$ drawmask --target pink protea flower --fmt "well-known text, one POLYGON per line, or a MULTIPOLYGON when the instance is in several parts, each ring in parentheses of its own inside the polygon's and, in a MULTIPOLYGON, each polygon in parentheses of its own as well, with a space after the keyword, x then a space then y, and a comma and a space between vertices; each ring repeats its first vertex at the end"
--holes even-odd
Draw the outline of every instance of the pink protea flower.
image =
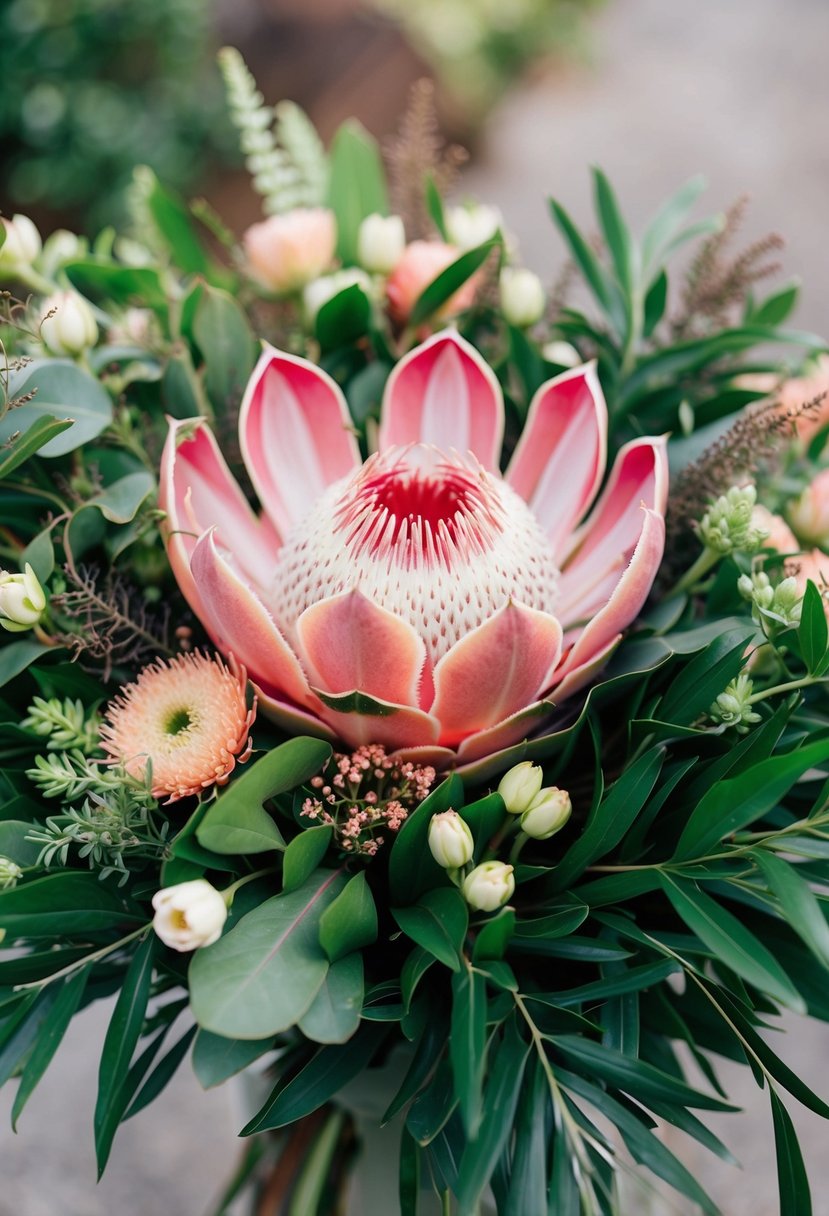
POLYGON ((242 238, 249 266, 254 276, 267 287, 276 292, 283 293, 297 290, 328 269, 333 261, 336 243, 336 222, 332 211, 324 208, 299 208, 281 215, 274 215, 249 227, 242 238))
POLYGON ((229 668, 220 660, 196 652, 151 664, 109 704, 101 729, 101 745, 113 762, 121 762, 130 774, 141 779, 151 765, 152 796, 173 802, 227 781, 236 764, 246 761, 253 746, 249 734, 256 713, 256 701, 249 710, 246 701, 247 674, 231 657, 229 668))
POLYGON ((258 518, 232 477, 207 425, 172 420, 160 475, 170 560, 184 594, 220 649, 246 664, 267 713, 288 728, 396 749, 421 749, 418 759, 440 767, 477 760, 534 734, 556 706, 594 678, 645 601, 663 553, 667 473, 663 439, 636 439, 620 451, 603 492, 585 520, 605 472, 607 412, 593 364, 569 370, 540 387, 505 477, 497 470, 505 413, 498 379, 472 346, 448 330, 413 350, 393 369, 385 393, 377 452, 362 464, 343 394, 330 378, 306 360, 266 348, 247 389, 240 414, 241 451, 264 512, 258 518))
MULTIPOLYGON (((407 245, 387 281, 386 289, 391 315, 397 322, 406 323, 420 295, 431 282, 460 256, 460 250, 454 246, 437 240, 416 240, 407 245)), ((468 309, 474 302, 480 276, 474 274, 445 302, 438 315, 447 318, 468 309)))

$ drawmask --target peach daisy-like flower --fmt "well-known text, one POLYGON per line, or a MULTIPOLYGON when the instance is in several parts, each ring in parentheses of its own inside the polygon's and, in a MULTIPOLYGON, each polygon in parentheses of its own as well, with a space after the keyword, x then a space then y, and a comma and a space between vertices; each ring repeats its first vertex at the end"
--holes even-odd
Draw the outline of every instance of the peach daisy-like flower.
POLYGON ((228 667, 219 659, 196 652, 151 664, 110 703, 101 730, 102 747, 113 762, 122 762, 130 775, 142 778, 151 764, 152 794, 170 803, 195 794, 215 784, 225 784, 236 764, 248 759, 253 744, 249 734, 256 712, 256 698, 249 710, 246 699, 247 673, 231 656, 228 667))

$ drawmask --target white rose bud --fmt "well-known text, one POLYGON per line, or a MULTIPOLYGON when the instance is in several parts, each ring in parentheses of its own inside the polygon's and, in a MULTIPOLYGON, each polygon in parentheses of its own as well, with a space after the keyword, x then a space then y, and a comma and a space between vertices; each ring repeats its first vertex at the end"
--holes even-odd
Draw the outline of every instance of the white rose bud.
POLYGON ((395 267, 403 253, 406 242, 403 220, 400 216, 394 215, 386 217, 376 213, 368 216, 361 223, 358 234, 358 261, 368 272, 379 274, 389 274, 395 267))
POLYGON ((5 240, 0 250, 0 268, 7 269, 30 266, 40 253, 42 246, 41 236, 35 224, 26 216, 17 213, 11 220, 2 219, 5 230, 5 240))
POLYGON ((555 787, 544 787, 539 792, 523 815, 521 821, 521 828, 527 836, 540 840, 547 839, 563 828, 569 819, 572 811, 571 799, 568 792, 555 787))
POLYGON ((519 815, 525 812, 541 789, 543 780, 543 772, 540 766, 533 765, 530 761, 524 761, 511 768, 504 776, 498 786, 498 792, 501 796, 509 813, 519 815))
POLYGON ((453 870, 464 866, 473 858, 474 842, 470 828, 457 812, 452 809, 432 816, 428 832, 428 844, 435 861, 443 868, 453 870))
POLYGON ((314 323, 321 308, 338 294, 350 286, 357 285, 370 297, 372 287, 371 282, 366 273, 358 268, 348 268, 315 279, 306 285, 303 291, 303 304, 307 320, 310 326, 314 323))
POLYGON ((519 328, 526 328, 536 323, 542 317, 545 306, 545 292, 539 277, 528 269, 506 267, 500 274, 500 292, 501 306, 505 317, 509 324, 519 328))
POLYGON ((218 940, 227 916, 227 907, 223 895, 205 879, 196 879, 156 891, 151 903, 155 911, 153 922, 154 931, 166 945, 179 952, 185 952, 209 945, 218 940))
POLYGON ((0 571, 0 626, 10 632, 21 632, 37 625, 46 606, 46 596, 31 566, 27 563, 23 573, 11 573, 0 571))
POLYGON ((86 250, 86 242, 67 229, 58 229, 49 236, 44 245, 40 265, 46 275, 53 277, 58 269, 67 262, 83 256, 86 250))
POLYGON ((475 910, 488 912, 496 910, 510 899, 516 889, 512 865, 497 861, 488 861, 477 866, 465 878, 462 885, 462 893, 468 904, 475 910))
POLYGON ((448 241, 462 252, 478 246, 496 235, 502 223, 501 212, 495 207, 483 204, 467 206, 458 206, 447 208, 444 217, 448 241))
POLYGON ((583 361, 577 349, 571 344, 565 341, 554 341, 545 345, 542 349, 542 354, 545 360, 551 363, 567 368, 579 366, 583 361))
POLYGON ((84 298, 74 291, 62 291, 48 298, 42 305, 43 320, 40 331, 43 342, 52 353, 58 355, 77 355, 96 344, 98 336, 98 329, 92 309, 84 298))

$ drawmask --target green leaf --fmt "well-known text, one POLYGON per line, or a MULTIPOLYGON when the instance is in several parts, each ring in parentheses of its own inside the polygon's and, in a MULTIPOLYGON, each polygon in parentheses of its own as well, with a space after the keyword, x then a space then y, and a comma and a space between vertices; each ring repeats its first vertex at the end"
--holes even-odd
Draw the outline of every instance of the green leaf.
POLYGON ((37 991, 26 993, 0 1026, 0 1087, 21 1069, 36 1049, 43 1027, 47 1022, 59 995, 57 988, 53 985, 37 991))
POLYGON ((792 752, 762 760, 733 778, 719 781, 705 793, 687 822, 674 855, 674 861, 703 856, 724 838, 746 827, 772 810, 798 780, 812 767, 825 764, 829 758, 829 736, 792 752))
POLYGON ((695 935, 714 952, 715 956, 745 980, 796 1012, 806 1012, 805 1003, 773 955, 735 916, 699 889, 695 883, 675 878, 663 873, 661 877, 661 884, 676 912, 695 935))
POLYGON ((426 889, 448 881, 444 872, 435 861, 428 846, 428 830, 432 815, 450 809, 461 810, 464 800, 464 786, 459 776, 453 774, 438 786, 405 821, 393 844, 389 864, 389 880, 392 901, 404 903, 411 902, 426 889))
POLYGON ((346 1044, 322 1047, 294 1077, 279 1082, 263 1107, 242 1130, 241 1135, 247 1135, 282 1127, 295 1122, 316 1110, 365 1069, 371 1060, 384 1036, 384 1030, 366 1023, 346 1044))
POLYGON ((55 562, 55 553, 52 538, 52 529, 49 525, 40 532, 27 544, 20 557, 20 565, 24 568, 26 563, 30 564, 41 584, 45 584, 54 572, 55 562))
POLYGON ((180 198, 160 184, 152 170, 145 166, 141 170, 143 177, 142 183, 144 187, 142 198, 151 218, 172 254, 174 263, 183 271, 209 277, 211 270, 211 262, 197 235, 186 206, 180 198))
POLYGON ((355 283, 344 288, 321 306, 316 316, 315 325, 316 334, 323 354, 358 341, 368 332, 371 321, 371 302, 362 287, 355 283))
POLYGON ((138 1092, 130 1103, 124 1116, 125 1121, 138 1113, 157 1098, 175 1074, 190 1047, 198 1029, 195 1025, 190 1027, 166 1053, 146 1079, 138 1092))
POLYGON ((355 1034, 359 1026, 364 994, 364 972, 362 955, 357 951, 333 962, 311 1005, 299 1022, 299 1028, 306 1037, 316 1042, 326 1044, 344 1043, 355 1034))
POLYGON ((526 1216, 529 1211, 543 1216, 547 1209, 547 1162, 548 1154, 546 1108, 547 1096, 547 1082, 539 1061, 536 1057, 527 1065, 527 1074, 517 1111, 515 1145, 504 1216, 526 1216))
POLYGON ((98 1075, 98 1092, 94 1118, 95 1144, 99 1180, 104 1171, 116 1130, 125 1112, 131 1093, 127 1093, 127 1077, 129 1065, 141 1034, 150 993, 157 938, 150 932, 137 949, 124 978, 105 1038, 98 1075))
MULTIPOLYGON (((637 992, 662 982, 667 976, 676 972, 680 965, 671 959, 664 959, 659 961, 625 969, 580 986, 555 993, 550 993, 546 999, 564 1008, 581 1003, 597 1001, 626 993, 637 992)), ((532 994, 537 999, 541 999, 542 994, 532 994)))
POLYGON ((780 1202, 780 1212, 788 1216, 812 1216, 812 1204, 808 1179, 795 1129, 788 1113, 771 1085, 769 1089, 773 1119, 777 1165, 777 1173, 780 1202))
POLYGON ((459 809, 459 813, 471 830, 475 844, 474 861, 479 861, 489 845, 491 839, 502 825, 508 816, 501 796, 495 792, 459 809))
POLYGON ((167 301, 159 271, 151 268, 126 266, 115 263, 105 257, 90 257, 65 264, 63 270, 74 287, 85 296, 106 308, 113 305, 148 307, 161 314, 167 313, 167 301))
POLYGON ((699 175, 685 183, 678 192, 667 201, 647 227, 642 240, 643 263, 647 274, 655 267, 656 261, 666 246, 672 239, 705 187, 705 180, 699 175))
POLYGON ((192 1010, 200 1026, 229 1038, 260 1039, 288 1030, 305 1014, 324 981, 329 963, 319 942, 320 917, 341 891, 345 881, 341 871, 318 871, 298 890, 270 898, 249 912, 217 942, 196 952, 188 972, 192 1010))
POLYGON ((751 625, 747 624, 741 628, 724 632, 684 667, 672 682, 659 707, 659 716, 662 720, 682 725, 693 721, 702 713, 708 710, 715 699, 743 667, 746 646, 757 630, 751 625))
POLYGON ((737 1109, 719 1099, 695 1090, 684 1082, 641 1059, 634 1059, 606 1046, 580 1036, 568 1035, 554 1037, 555 1048, 589 1079, 598 1077, 646 1104, 651 1099, 700 1109, 724 1111, 737 1109))
POLYGON ((288 843, 283 858, 283 892, 287 893, 300 887, 311 875, 323 859, 332 838, 333 830, 330 826, 319 825, 302 831, 288 843))
POLYGON ((510 1018, 502 1041, 493 1048, 494 1062, 486 1089, 483 1107, 484 1113, 477 1138, 466 1143, 461 1160, 457 1184, 458 1216, 475 1216, 479 1202, 501 1155, 512 1133, 517 1104, 530 1047, 521 1038, 515 1027, 514 1020, 510 1018))
POLYGON ((429 215, 438 233, 443 241, 448 241, 443 202, 433 177, 431 174, 427 174, 425 188, 426 204, 429 215))
POLYGON ((800 290, 800 281, 793 281, 770 295, 756 307, 746 319, 752 323, 776 326, 786 321, 796 306, 800 290))
POLYGON ((465 901, 456 888, 448 887, 427 891, 415 905, 403 908, 392 908, 392 914, 400 927, 406 935, 453 971, 460 970, 460 956, 468 924, 468 911, 465 901))
POLYGON ((91 968, 84 967, 61 981, 59 991, 38 1031, 33 1052, 29 1056, 19 1082, 11 1114, 11 1123, 13 1130, 17 1131, 17 1123, 28 1101, 52 1060, 78 1008, 91 968))
POLYGON ((204 284, 196 308, 193 323, 193 334, 205 365, 204 383, 207 394, 215 410, 222 415, 238 405, 257 359, 258 347, 245 314, 235 299, 225 291, 204 284))
POLYGON ((564 208, 554 200, 549 200, 553 218, 562 235, 575 262, 600 305, 612 321, 618 334, 622 335, 624 331, 624 310, 618 290, 564 208))
POLYGON ((377 912, 373 896, 366 880, 365 873, 361 871, 349 879, 344 889, 323 913, 320 920, 320 943, 332 964, 351 953, 371 944, 376 940, 378 932, 377 912))
POLYGON ((0 857, 8 858, 22 868, 34 867, 41 850, 41 845, 27 839, 34 826, 31 822, 10 819, 0 821, 0 857))
POLYGON ((656 782, 664 760, 664 748, 658 747, 648 751, 623 772, 589 817, 581 835, 570 848, 554 872, 556 885, 560 889, 570 885, 587 867, 613 849, 621 840, 646 802, 656 782))
POLYGON ((0 445, 5 444, 15 432, 26 430, 26 434, 37 421, 53 424, 55 418, 70 419, 71 427, 62 426, 38 450, 42 457, 58 457, 72 451, 98 436, 112 422, 113 410, 111 398, 99 381, 73 362, 62 359, 36 359, 10 377, 9 392, 15 396, 35 392, 34 399, 7 413, 0 423, 0 445))
POLYGON ((643 324, 643 335, 646 339, 651 336, 664 315, 668 296, 668 278, 665 271, 661 271, 653 282, 646 295, 644 303, 643 324))
POLYGON ((638 277, 637 254, 631 235, 621 214, 615 194, 607 178, 599 168, 593 168, 593 176, 596 208, 605 240, 612 259, 618 280, 630 307, 638 277))
POLYGON ((245 770, 243 774, 222 792, 208 812, 196 833, 199 843, 216 853, 256 853, 285 847, 285 842, 273 819, 262 807, 266 801, 301 785, 322 768, 332 754, 330 744, 320 740, 307 737, 296 737, 275 748, 245 770))
POLYGON ((782 858, 761 849, 751 851, 749 855, 765 878, 769 889, 778 899, 784 914, 789 923, 824 966, 829 970, 829 927, 817 898, 793 865, 782 858))
POLYGON ((0 892, 0 929, 5 930, 9 938, 22 937, 63 937, 73 934, 106 931, 141 923, 145 918, 140 910, 127 902, 93 873, 63 871, 22 883, 16 887, 0 892))
POLYGON ((504 907, 494 916, 487 920, 476 935, 473 950, 473 960, 477 962, 491 959, 498 960, 503 958, 515 930, 516 918, 514 908, 504 907))
POLYGON ((811 578, 807 583, 802 602, 801 620, 797 633, 802 656, 810 675, 819 675, 824 674, 829 646, 829 626, 827 622, 824 602, 820 593, 811 578))
POLYGON ((484 976, 467 964, 452 976, 452 1007, 450 1027, 449 1049, 455 1089, 468 1138, 475 1139, 482 1117, 482 1091, 486 1060, 486 1030, 487 1016, 486 985, 484 976))
POLYGON ((275 1047, 274 1037, 269 1037, 259 1040, 242 1040, 226 1038, 200 1028, 195 1039, 192 1058, 193 1069, 201 1087, 207 1089, 217 1086, 247 1067, 275 1047))
POLYGON ((328 204, 334 212, 337 223, 337 254, 345 265, 357 263, 357 243, 361 221, 373 213, 388 215, 388 198, 382 158, 376 140, 355 120, 349 119, 339 128, 332 143, 330 152, 331 170, 328 204))
POLYGON ((435 314, 482 266, 493 250, 501 246, 500 237, 487 241, 463 253, 434 279, 423 291, 416 302, 410 314, 409 323, 413 328, 422 324, 435 314))
POLYGON ((40 643, 26 640, 20 640, 0 647, 0 687, 19 676, 31 664, 51 650, 51 648, 40 643))
MULTIPOLYGON (((38 417, 15 439, 4 448, 0 460, 0 479, 4 479, 14 470, 51 441, 74 424, 71 418, 58 419, 50 414, 43 414, 38 417)), ((18 421, 16 414, 14 419, 18 421)))

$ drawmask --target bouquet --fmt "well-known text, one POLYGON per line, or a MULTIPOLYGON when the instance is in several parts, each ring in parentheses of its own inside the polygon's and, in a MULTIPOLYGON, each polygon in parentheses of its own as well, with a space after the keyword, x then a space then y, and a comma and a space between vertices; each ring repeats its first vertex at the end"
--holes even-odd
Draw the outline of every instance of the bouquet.
POLYGON ((93 1135, 102 1172, 118 1126, 152 1101, 188 1056, 203 1087, 249 1077, 248 1147, 217 1213, 248 1185, 261 1212, 572 1216, 621 1212, 625 1185, 670 1187, 709 1214, 717 1207, 662 1134, 669 1125, 728 1159, 704 1113, 733 1109, 717 1078, 717 1058, 743 1061, 770 1096, 783 1213, 810 1213, 809 1187, 787 1106, 792 1098, 827 1117, 829 1104, 780 1060, 764 1033, 783 1008, 829 1020, 829 714, 827 366, 823 340, 785 326, 797 288, 764 289, 780 240, 732 251, 742 205, 703 221, 688 218, 703 187, 692 180, 634 237, 604 174, 594 171, 597 236, 582 232, 557 201, 550 208, 567 257, 559 281, 546 290, 486 204, 448 205, 456 156, 442 145, 421 93, 385 157, 362 127, 346 122, 328 150, 297 106, 266 108, 238 54, 222 54, 231 108, 266 215, 238 241, 203 203, 192 210, 145 170, 136 175, 130 231, 45 241, 24 215, 4 221, 2 480, 0 874, 0 1079, 16 1082, 16 1123, 76 1012, 97 999, 117 997, 101 1054, 93 1135))

